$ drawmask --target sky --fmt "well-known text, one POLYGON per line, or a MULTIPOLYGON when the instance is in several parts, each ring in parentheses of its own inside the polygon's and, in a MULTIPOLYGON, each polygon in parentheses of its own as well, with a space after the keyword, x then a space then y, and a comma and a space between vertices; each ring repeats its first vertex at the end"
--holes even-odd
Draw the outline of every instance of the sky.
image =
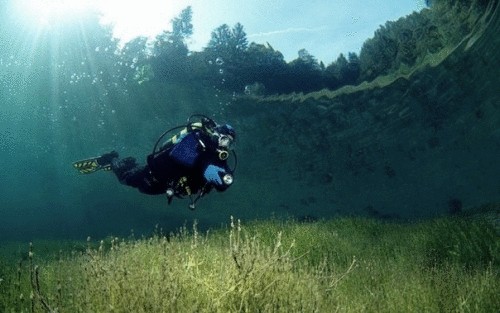
POLYGON ((90 5, 98 7, 104 15, 103 22, 114 24, 114 35, 125 42, 138 36, 149 36, 153 38, 164 30, 171 30, 170 21, 188 6, 192 6, 194 33, 189 43, 190 50, 199 51, 208 44, 212 30, 225 23, 232 27, 238 22, 243 25, 249 41, 263 44, 268 43, 283 54, 287 62, 298 58, 298 51, 303 48, 318 59, 326 64, 333 62, 340 53, 359 52, 364 41, 372 37, 375 30, 389 20, 395 20, 425 7, 425 0, 258 0, 85 0, 17 0, 23 2, 34 11, 42 24, 52 20, 51 15, 55 11, 65 14, 70 14, 72 10, 82 10, 85 6, 90 5))

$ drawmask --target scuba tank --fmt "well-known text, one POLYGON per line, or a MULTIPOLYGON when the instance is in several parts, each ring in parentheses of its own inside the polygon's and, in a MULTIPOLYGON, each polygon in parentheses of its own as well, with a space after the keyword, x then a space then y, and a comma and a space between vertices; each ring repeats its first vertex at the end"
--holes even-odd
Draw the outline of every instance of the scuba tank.
POLYGON ((192 114, 188 119, 186 125, 182 125, 171 128, 162 133, 156 142, 153 148, 151 155, 155 156, 156 154, 160 153, 166 147, 176 144, 183 136, 192 131, 196 129, 199 129, 211 134, 213 133, 215 128, 217 125, 213 120, 204 115, 198 114, 192 114), (167 141, 158 149, 158 145, 165 136, 171 132, 178 129, 182 129, 179 133, 173 136, 167 141), (191 121, 193 117, 201 117, 201 120, 198 122, 193 122, 191 121))

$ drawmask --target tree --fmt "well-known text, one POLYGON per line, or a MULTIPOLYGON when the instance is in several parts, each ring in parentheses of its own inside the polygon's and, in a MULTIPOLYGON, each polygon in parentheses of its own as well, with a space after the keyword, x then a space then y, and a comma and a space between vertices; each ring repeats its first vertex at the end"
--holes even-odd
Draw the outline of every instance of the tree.
POLYGON ((125 66, 127 70, 124 74, 127 80, 131 80, 132 79, 140 83, 146 81, 150 79, 147 75, 151 75, 151 73, 144 72, 146 68, 151 68, 148 58, 147 45, 148 37, 137 37, 131 41, 126 43, 124 47, 119 51, 119 55, 121 60, 125 66))
POLYGON ((223 74, 224 83, 224 87, 234 91, 242 89, 244 85, 244 69, 246 65, 246 51, 248 47, 248 41, 242 25, 238 22, 232 29, 226 24, 219 26, 212 32, 210 41, 204 52, 211 65, 211 70, 213 79, 220 80, 220 75, 223 74))
POLYGON ((299 91, 308 92, 320 89, 323 87, 322 82, 322 71, 317 59, 313 56, 305 49, 298 50, 298 58, 288 64, 288 78, 287 80, 288 84, 285 91, 289 92, 294 91, 299 91))
POLYGON ((356 53, 350 52, 349 51, 347 59, 342 52, 334 62, 327 66, 324 72, 324 79, 326 87, 331 89, 335 89, 345 85, 353 84, 357 83, 360 75, 360 62, 358 57, 356 53))
POLYGON ((341 53, 336 60, 326 67, 324 75, 325 80, 325 84, 328 88, 333 89, 339 88, 341 86, 346 85, 345 76, 348 71, 349 62, 342 53, 341 53))
POLYGON ((385 75, 389 73, 395 62, 396 56, 398 52, 398 42, 394 32, 394 22, 388 22, 375 31, 374 37, 365 41, 363 45, 359 56, 361 72, 361 80, 371 80, 381 75, 385 75))
POLYGON ((187 64, 187 56, 189 52, 186 41, 192 34, 193 30, 192 21, 192 8, 189 6, 181 12, 180 15, 172 20, 172 32, 166 31, 157 36, 153 49, 153 56, 151 60, 151 65, 156 77, 167 80, 186 79, 188 74, 186 66, 187 64))
POLYGON ((243 24, 238 23, 233 27, 232 32, 230 47, 235 50, 232 52, 246 51, 248 47, 248 44, 247 35, 243 28, 243 24))
POLYGON ((283 76, 287 70, 287 66, 282 53, 276 50, 268 43, 266 45, 254 43, 252 42, 249 46, 246 53, 246 60, 245 65, 242 69, 242 73, 244 76, 244 83, 247 84, 258 82, 264 85, 267 92, 276 92, 281 91, 283 79, 283 76))
POLYGON ((348 52, 348 62, 347 66, 342 74, 344 83, 347 84, 354 84, 357 82, 360 75, 360 65, 359 58, 356 53, 352 52, 348 52))
POLYGON ((222 25, 216 28, 211 34, 211 38, 206 49, 206 50, 216 54, 218 53, 223 54, 225 53, 228 54, 229 48, 231 41, 231 37, 232 35, 230 27, 226 24, 222 24, 222 25))
POLYGON ((210 40, 206 49, 207 52, 211 53, 214 58, 221 58, 224 63, 235 65, 242 62, 244 57, 244 53, 248 47, 248 41, 243 26, 238 22, 232 29, 226 24, 221 25, 212 32, 210 40))
POLYGON ((183 10, 180 15, 172 20, 172 37, 176 39, 180 40, 184 42, 193 34, 192 16, 192 10, 191 6, 189 6, 183 10))

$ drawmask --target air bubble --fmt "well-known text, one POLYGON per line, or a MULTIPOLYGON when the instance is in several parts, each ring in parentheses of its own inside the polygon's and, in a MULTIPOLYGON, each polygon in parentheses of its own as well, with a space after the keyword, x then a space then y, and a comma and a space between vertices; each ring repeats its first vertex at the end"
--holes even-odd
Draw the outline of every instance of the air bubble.
POLYGON ((224 62, 222 58, 221 57, 217 57, 216 62, 215 60, 216 65, 221 66, 225 63, 224 62))

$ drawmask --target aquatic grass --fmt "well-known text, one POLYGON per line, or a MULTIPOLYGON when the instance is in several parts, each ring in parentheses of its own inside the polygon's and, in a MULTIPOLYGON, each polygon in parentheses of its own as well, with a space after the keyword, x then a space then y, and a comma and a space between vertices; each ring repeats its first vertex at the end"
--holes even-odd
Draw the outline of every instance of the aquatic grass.
POLYGON ((487 219, 457 216, 416 223, 386 222, 371 219, 350 217, 304 223, 276 220, 256 221, 243 224, 238 220, 232 218, 227 228, 200 233, 195 225, 167 235, 158 231, 151 237, 125 239, 110 237, 96 243, 91 240, 69 253, 56 251, 53 257, 38 256, 35 249, 28 249, 28 259, 12 264, 2 263, 0 269, 0 311, 5 312, 294 312, 499 312, 500 304, 497 295, 500 290, 498 275, 499 242, 494 225, 487 219))

